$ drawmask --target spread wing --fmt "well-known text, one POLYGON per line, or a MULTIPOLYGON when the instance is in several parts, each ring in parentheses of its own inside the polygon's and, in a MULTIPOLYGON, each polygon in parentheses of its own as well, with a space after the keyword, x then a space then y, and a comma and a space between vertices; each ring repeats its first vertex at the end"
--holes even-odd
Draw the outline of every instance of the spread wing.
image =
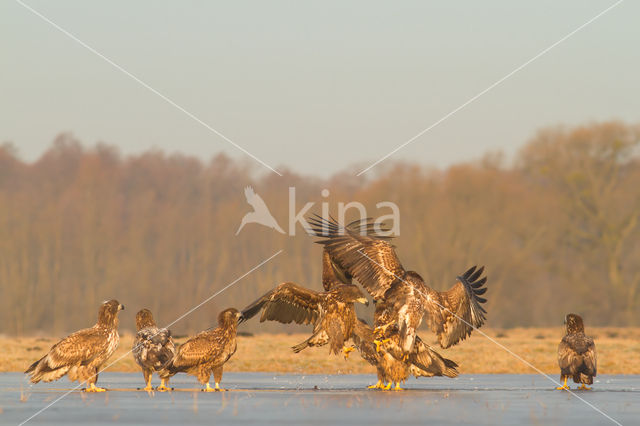
POLYGON ((474 328, 478 328, 484 324, 486 311, 482 306, 487 300, 481 297, 487 289, 483 286, 486 282, 486 277, 481 278, 484 271, 484 266, 478 269, 474 266, 466 271, 463 275, 458 277, 457 282, 450 290, 443 292, 438 292, 425 286, 423 290, 427 295, 424 301, 424 306, 427 312, 427 322, 433 332, 437 334, 441 347, 447 348, 465 339, 470 335, 474 328))
POLYGON ((304 288, 294 283, 286 282, 273 289, 245 308, 242 312, 241 322, 251 318, 262 310, 260 321, 273 320, 287 324, 293 322, 300 324, 315 324, 321 313, 322 294, 309 289, 304 288))
POLYGON ((327 220, 318 215, 308 220, 311 225, 310 232, 317 236, 324 238, 316 242, 322 244, 333 261, 343 270, 357 280, 372 296, 376 300, 381 299, 386 291, 396 282, 404 278, 405 271, 398 258, 392 245, 387 241, 390 237, 376 235, 375 223, 368 219, 353 222, 344 227, 333 219, 327 220))

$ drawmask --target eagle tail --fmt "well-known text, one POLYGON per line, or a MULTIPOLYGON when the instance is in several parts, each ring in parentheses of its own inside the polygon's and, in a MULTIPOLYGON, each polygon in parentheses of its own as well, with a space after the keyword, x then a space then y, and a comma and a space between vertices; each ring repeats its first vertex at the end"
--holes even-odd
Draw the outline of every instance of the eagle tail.
POLYGON ((29 374, 35 371, 36 368, 41 361, 43 361, 46 356, 46 355, 40 359, 31 364, 28 369, 24 371, 25 374, 29 374))
POLYGON ((47 358, 47 354, 40 359, 31 364, 24 374, 30 374, 30 382, 35 383, 42 381, 49 382, 57 380, 65 375, 69 370, 70 366, 63 366, 53 369, 48 365, 47 358))

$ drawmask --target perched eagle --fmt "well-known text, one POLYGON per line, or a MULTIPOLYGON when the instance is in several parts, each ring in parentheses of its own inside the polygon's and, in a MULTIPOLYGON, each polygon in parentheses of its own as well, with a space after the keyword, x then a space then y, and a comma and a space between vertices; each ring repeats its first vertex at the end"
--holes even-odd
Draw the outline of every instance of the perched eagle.
POLYGON ((312 227, 310 231, 322 239, 316 242, 322 244, 333 262, 348 275, 357 280, 371 295, 376 303, 375 327, 377 331, 384 333, 387 327, 394 326, 399 331, 400 345, 404 358, 408 357, 413 349, 417 330, 425 316, 431 329, 437 336, 441 347, 447 348, 463 340, 471 334, 472 330, 484 324, 486 310, 480 305, 487 301, 480 296, 486 292, 486 277, 480 278, 485 268, 473 267, 457 278, 457 282, 449 291, 439 292, 427 286, 421 276, 417 272, 405 270, 397 257, 394 247, 387 241, 390 237, 380 236, 374 232, 376 224, 367 219, 353 222, 344 227, 339 224, 333 219, 328 220, 317 216, 308 220, 312 227))
POLYGON ((597 373, 597 362, 596 351, 594 341, 591 337, 585 335, 583 321, 579 315, 573 314, 567 314, 565 320, 566 330, 566 334, 562 339, 558 347, 558 363, 561 370, 560 381, 564 380, 564 384, 556 389, 567 390, 571 388, 566 384, 569 377, 573 378, 574 383, 582 383, 578 389, 591 389, 585 385, 593 383, 593 378, 597 373))
POLYGON ((363 320, 357 320, 352 339, 362 358, 377 368, 378 383, 368 388, 389 390, 394 382, 396 385, 395 390, 401 390, 400 384, 407 380, 410 374, 416 377, 426 377, 439 376, 456 377, 458 373, 456 363, 443 357, 425 343, 417 335, 414 347, 408 358, 403 361, 400 357, 399 337, 398 332, 392 335, 382 348, 377 341, 372 328, 363 320))
MULTIPOLYGON (((146 386, 143 390, 152 391, 151 381, 153 372, 158 371, 174 357, 175 353, 175 346, 169 330, 165 328, 158 329, 150 309, 142 309, 136 315, 136 324, 137 332, 132 349, 133 357, 142 370, 146 386)), ((161 383, 157 390, 163 391, 169 390, 166 386, 165 379, 161 379, 161 383)))
POLYGON ((41 381, 48 382, 56 380, 68 373, 68 378, 72 381, 86 382, 90 387, 84 390, 90 392, 104 392, 104 388, 95 387, 102 366, 111 356, 115 351, 119 343, 118 324, 118 312, 125 308, 116 300, 110 300, 102 303, 98 312, 98 321, 93 327, 78 331, 66 337, 51 347, 48 353, 29 367, 25 372, 30 375, 30 380, 33 384, 41 381))
POLYGON ((167 380, 177 373, 182 372, 195 376, 201 384, 206 385, 203 391, 208 392, 223 390, 219 387, 223 373, 223 366, 237 350, 236 334, 238 321, 241 315, 237 309, 229 308, 218 314, 218 328, 201 332, 180 345, 174 357, 158 372, 161 379, 167 380), (210 387, 209 380, 212 372, 214 376, 215 388, 210 387))
POLYGON ((304 288, 294 283, 286 282, 276 287, 248 306, 242 312, 242 321, 249 319, 261 311, 260 323, 266 320, 274 320, 286 324, 293 322, 300 324, 313 324, 314 328, 312 334, 308 339, 293 347, 294 352, 299 352, 309 346, 321 346, 329 343, 330 352, 338 354, 341 349, 348 352, 353 349, 345 347, 345 342, 350 339, 356 320, 354 303, 359 302, 368 305, 368 301, 364 295, 357 286, 344 284, 333 286, 331 290, 324 292, 318 292, 304 288))

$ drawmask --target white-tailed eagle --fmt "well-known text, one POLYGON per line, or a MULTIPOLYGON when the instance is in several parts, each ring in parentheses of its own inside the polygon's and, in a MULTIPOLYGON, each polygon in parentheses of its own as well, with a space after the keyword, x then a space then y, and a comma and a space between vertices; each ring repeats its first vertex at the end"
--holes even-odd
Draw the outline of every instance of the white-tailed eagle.
POLYGON ((88 384, 87 392, 104 392, 104 388, 95 387, 102 366, 111 356, 115 351, 119 343, 118 324, 118 312, 125 308, 116 300, 108 300, 101 305, 98 312, 98 322, 92 327, 78 331, 66 337, 54 345, 45 356, 32 364, 25 372, 30 375, 30 380, 33 384, 41 381, 48 382, 56 380, 67 374, 70 380, 88 384))

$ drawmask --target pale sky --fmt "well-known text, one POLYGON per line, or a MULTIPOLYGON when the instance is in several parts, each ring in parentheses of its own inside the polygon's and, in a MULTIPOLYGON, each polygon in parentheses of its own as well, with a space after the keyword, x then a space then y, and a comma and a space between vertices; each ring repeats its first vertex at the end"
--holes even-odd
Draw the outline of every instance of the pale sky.
MULTIPOLYGON (((325 176, 358 163, 357 171, 379 159, 610 6, 616 1, 533 1, 401 2, 343 1, 299 2, 111 1, 105 2, 24 0, 29 5, 274 168, 288 168, 296 172, 325 176)), ((31 161, 39 157, 59 132, 71 132, 86 145, 102 142, 117 146, 125 154, 141 152, 152 148, 195 155, 205 160, 222 151, 233 157, 254 160, 16 2, 0 0, 0 142, 13 142, 23 159, 31 161)), ((391 157, 440 167, 481 157, 487 151, 502 150, 511 155, 543 126, 615 119, 640 123, 640 2, 625 1, 391 157)))

